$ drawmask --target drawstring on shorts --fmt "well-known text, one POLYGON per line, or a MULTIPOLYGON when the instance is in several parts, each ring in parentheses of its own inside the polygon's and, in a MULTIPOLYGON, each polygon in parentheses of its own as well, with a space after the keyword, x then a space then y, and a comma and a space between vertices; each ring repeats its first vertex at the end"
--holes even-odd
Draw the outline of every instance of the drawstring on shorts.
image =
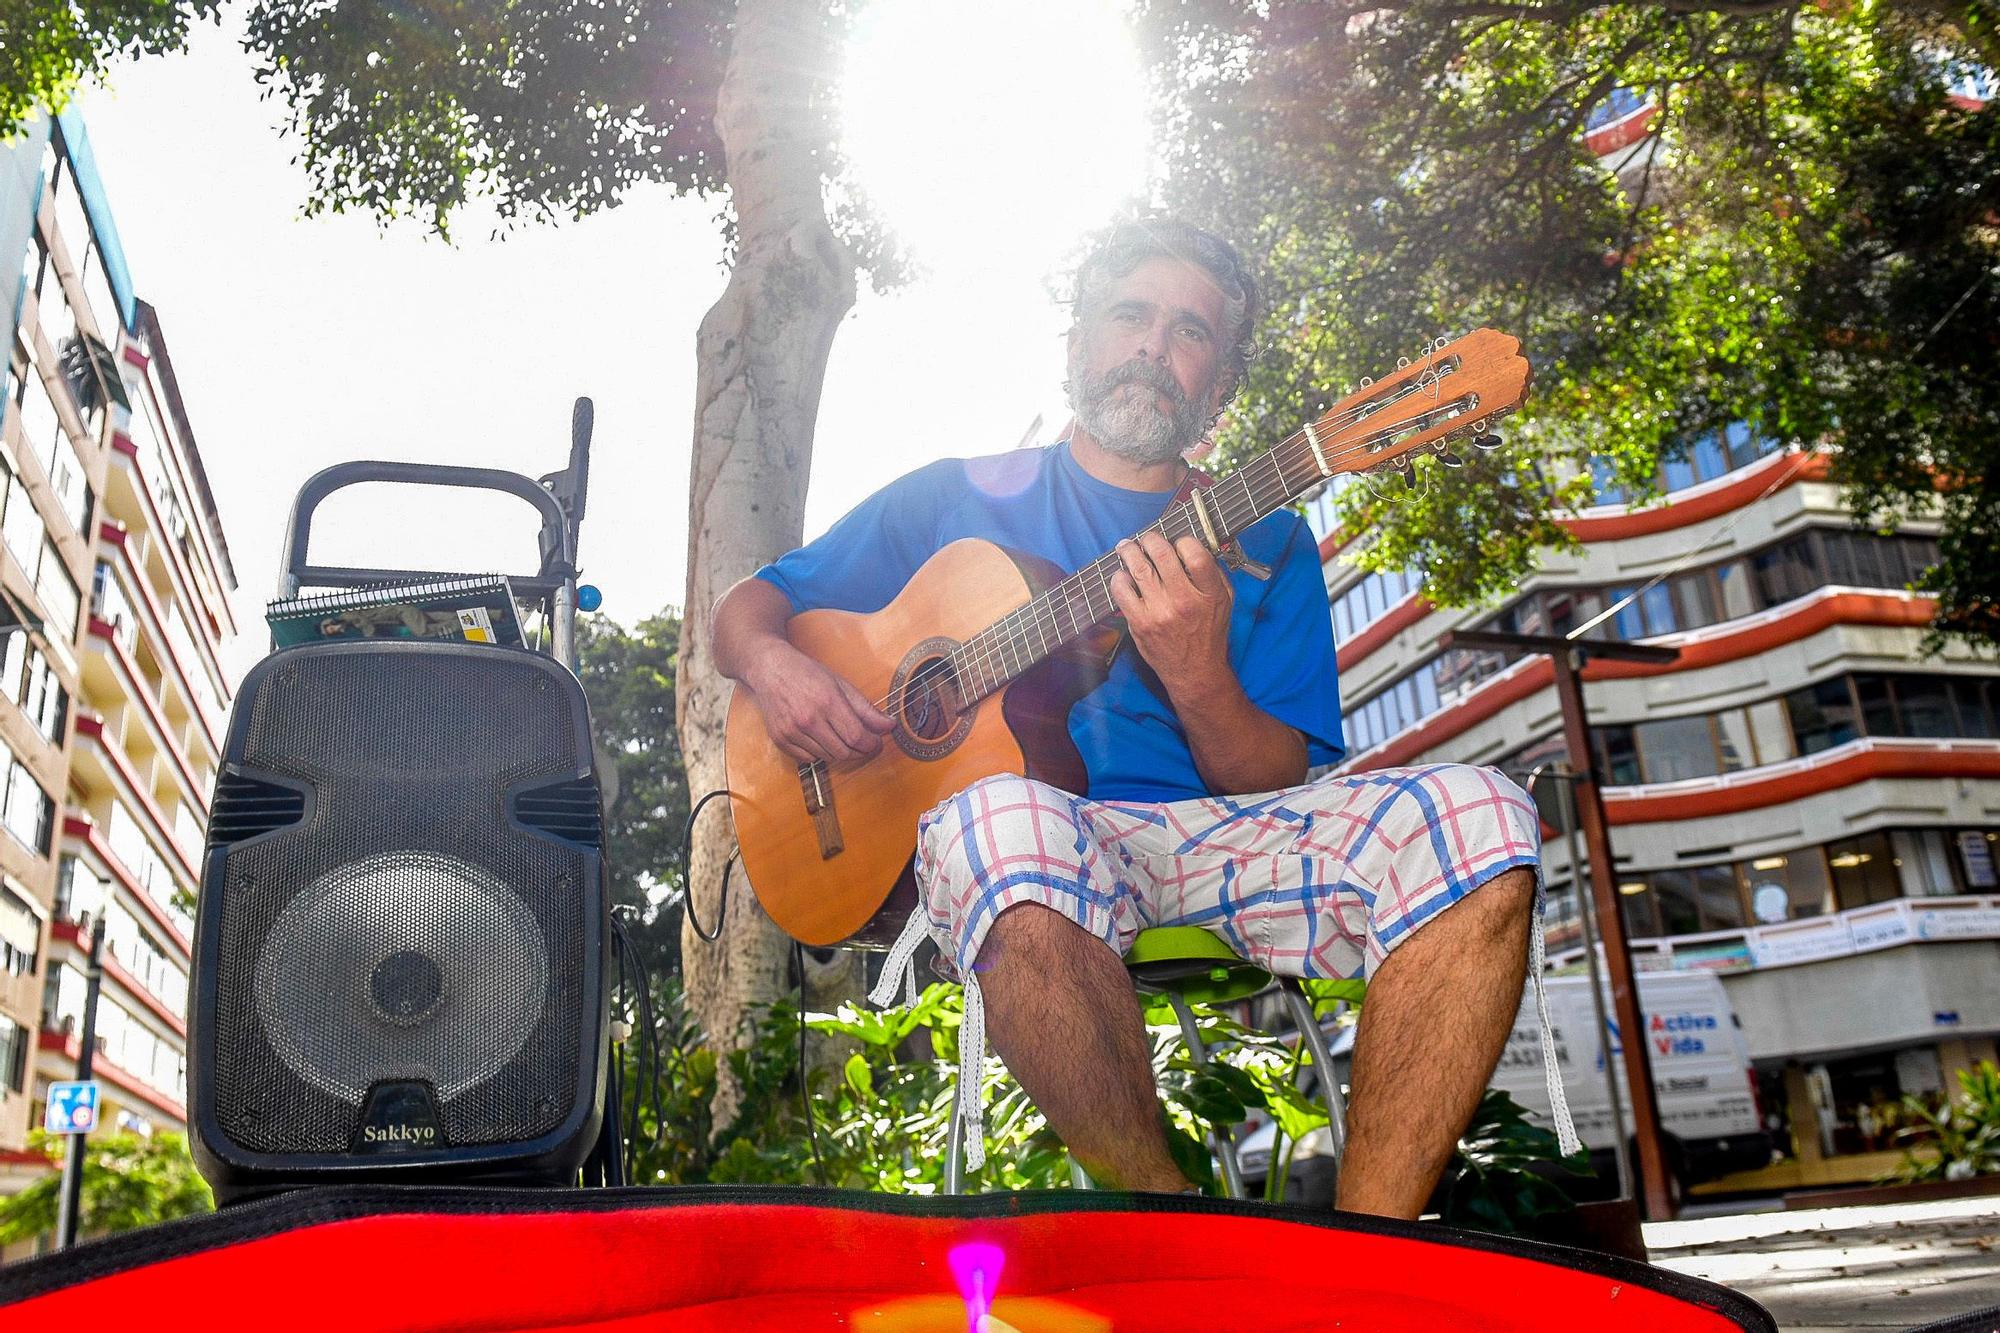
MULTIPOLYGON (((984 1164, 984 1070, 986 1051, 982 994, 976 977, 967 969, 963 975, 964 1013, 959 1038, 959 1063, 954 1122, 949 1129, 963 1145, 965 1168, 976 1171, 984 1164)), ((870 1004, 881 1009, 899 1004, 915 1005, 920 995, 914 954, 928 936, 950 957, 953 944, 947 932, 931 925, 924 907, 916 907, 889 953, 878 981, 867 997, 870 1004)))

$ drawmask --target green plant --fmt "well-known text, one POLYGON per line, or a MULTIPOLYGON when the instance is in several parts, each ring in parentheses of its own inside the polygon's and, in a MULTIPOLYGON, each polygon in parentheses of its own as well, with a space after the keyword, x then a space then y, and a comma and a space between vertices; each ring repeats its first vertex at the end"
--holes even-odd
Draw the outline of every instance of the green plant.
POLYGON ((1900 1105, 1911 1123, 1897 1131, 1896 1138, 1906 1143, 1904 1159, 1891 1179, 1907 1182, 1966 1180, 1979 1175, 2000 1173, 2000 1066, 1989 1060, 1957 1073, 1960 1095, 1927 1097, 1907 1094, 1900 1105))
MULTIPOLYGON (((184 1134, 159 1132, 147 1137, 121 1132, 88 1139, 83 1164, 79 1234, 87 1236, 107 1235, 214 1209, 212 1192, 196 1172, 184 1134)), ((57 1224, 63 1139, 37 1131, 30 1135, 29 1150, 46 1156, 51 1172, 12 1196, 0 1200, 0 1244, 13 1243, 53 1232, 57 1224)))
POLYGON ((1555 1176, 1558 1172, 1585 1177, 1592 1174, 1585 1149, 1567 1159, 1559 1155, 1555 1134, 1528 1121, 1526 1111, 1505 1091, 1489 1088, 1482 1098, 1439 1185, 1441 1220, 1453 1225, 1506 1234, 1533 1234, 1541 1220, 1572 1211, 1576 1204, 1555 1176))

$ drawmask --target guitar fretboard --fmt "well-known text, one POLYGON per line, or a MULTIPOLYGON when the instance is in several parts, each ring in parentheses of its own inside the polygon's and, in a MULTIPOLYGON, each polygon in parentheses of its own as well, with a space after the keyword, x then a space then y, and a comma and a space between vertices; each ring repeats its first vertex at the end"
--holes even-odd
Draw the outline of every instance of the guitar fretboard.
MULTIPOLYGON (((967 705, 996 691, 1086 633, 1115 612, 1109 582, 1124 566, 1115 550, 1100 557, 957 647, 949 656, 960 699, 967 705)), ((1212 550, 1332 474, 1321 468, 1310 426, 1185 501, 1170 504, 1150 529, 1170 541, 1193 535, 1212 550)))

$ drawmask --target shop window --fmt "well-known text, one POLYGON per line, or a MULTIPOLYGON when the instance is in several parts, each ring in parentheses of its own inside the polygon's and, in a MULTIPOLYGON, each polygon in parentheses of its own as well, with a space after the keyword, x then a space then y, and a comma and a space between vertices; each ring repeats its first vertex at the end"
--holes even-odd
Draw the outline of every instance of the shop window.
POLYGON ((1704 929, 1710 931, 1742 928, 1747 922, 1738 874, 1734 866, 1726 864, 1693 868, 1688 873, 1692 876, 1694 895, 1704 929))
POLYGON ((1825 849, 1838 907, 1842 910, 1903 897, 1897 861, 1890 838, 1886 833, 1876 832, 1828 844, 1825 849))
POLYGON ((1655 938, 1661 935, 1656 896, 1647 878, 1628 874, 1620 880, 1618 890, 1628 935, 1633 938, 1655 938))
POLYGON ((1657 902, 1662 930, 1667 935, 1697 934, 1704 929, 1696 897, 1692 873, 1685 870, 1674 869, 1653 872, 1648 878, 1657 902))
POLYGON ((1811 847, 1789 853, 1758 858, 1741 867, 1749 894, 1753 899, 1757 890, 1767 884, 1775 884, 1786 892, 1790 919, 1822 915, 1832 910, 1831 886, 1824 854, 1820 847, 1811 847))
POLYGON ((1973 893, 1990 893, 2000 886, 2000 872, 1996 872, 1996 862, 2000 860, 2000 834, 1989 830, 1958 830, 1952 835, 1958 870, 1966 889, 1973 893))

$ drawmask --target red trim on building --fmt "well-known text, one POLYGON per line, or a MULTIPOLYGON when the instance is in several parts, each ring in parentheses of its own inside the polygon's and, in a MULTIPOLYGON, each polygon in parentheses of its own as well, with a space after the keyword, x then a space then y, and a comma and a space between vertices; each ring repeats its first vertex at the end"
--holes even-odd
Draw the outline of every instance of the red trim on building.
POLYGON ((178 769, 188 791, 206 818, 208 798, 197 779, 195 772, 158 705, 144 685, 144 678, 123 644, 117 639, 116 628, 92 615, 89 619, 88 633, 106 643, 135 686, 134 693, 153 722, 165 749, 178 769))
POLYGON ((1780 481, 1780 489, 1798 482, 1824 480, 1830 469, 1830 460, 1823 454, 1798 455, 1785 451, 1751 466, 1733 480, 1709 490, 1663 504, 1609 515, 1572 517, 1560 520, 1562 526, 1579 541, 1594 542, 1635 537, 1668 531, 1729 513, 1759 499, 1774 480, 1780 481), (1782 480, 1773 476, 1781 467, 1792 469, 1782 480))
MULTIPOLYGON (((101 959, 104 969, 153 1014, 174 1029, 177 1034, 185 1040, 187 1032, 184 1019, 169 1009, 111 953, 105 953, 101 959)), ((59 920, 51 923, 51 937, 67 941, 79 949, 87 952, 89 946, 79 923, 59 920)))
POLYGON ((86 819, 71 815, 64 819, 64 833, 81 841, 94 852, 109 872, 123 884, 158 926, 167 932, 186 958, 191 959, 191 944, 178 925, 165 911, 136 881, 130 872, 102 840, 94 824, 86 819))
MULTIPOLYGON (((93 1060, 92 1076, 112 1084, 134 1098, 144 1101, 183 1124, 187 1119, 185 1107, 100 1055, 93 1060)), ((80 1042, 57 1031, 45 1029, 39 1035, 39 1049, 57 1052, 73 1062, 80 1053, 80 1042)))
POLYGON ((1397 633, 1421 621, 1435 609, 1420 593, 1411 593, 1353 637, 1337 647, 1337 665, 1342 674, 1392 640, 1397 633))
POLYGON ((183 664, 165 638, 166 619, 149 584, 134 562, 127 543, 128 533, 122 525, 108 518, 100 523, 100 537, 119 549, 137 592, 158 628, 157 654, 163 663, 171 663, 183 693, 187 695, 191 713, 201 725, 213 749, 220 752, 220 732, 205 713, 199 696, 193 688, 190 669, 199 669, 199 664, 183 664))
POLYGON ((1657 103, 1650 103, 1617 120, 1585 134, 1585 146, 1594 156, 1601 157, 1629 146, 1646 137, 1659 110, 1657 103))
MULTIPOLYGON (((199 586, 181 551, 166 535, 166 529, 154 500, 144 483, 143 474, 135 488, 148 512, 153 529, 167 553, 167 565, 180 579, 180 600, 187 606, 207 614, 205 602, 197 595, 199 586)), ((205 656, 215 669, 214 675, 226 680, 222 667, 219 648, 191 634, 197 645, 197 652, 205 656)), ((121 432, 112 433, 112 448, 132 459, 135 471, 140 470, 136 443, 121 432)))
POLYGON ((0 1149, 0 1165, 17 1165, 46 1167, 53 1171, 58 1168, 57 1163, 45 1154, 24 1149, 16 1150, 0 1149))
MULTIPOLYGON (((1807 637, 1837 624, 1923 627, 1932 621, 1934 600, 1911 594, 1841 592, 1812 599, 1787 614, 1682 644, 1680 660, 1668 666, 1598 660, 1587 664, 1582 675, 1586 681, 1676 674, 1745 658, 1807 637)), ((1535 657, 1514 671, 1495 678, 1375 749, 1356 756, 1351 769, 1399 767, 1416 762, 1425 751, 1445 743, 1513 703, 1553 684, 1553 668, 1545 657, 1535 657)))
POLYGON ((172 827, 167 821, 150 794, 138 781, 120 747, 105 736, 102 717, 79 711, 76 717, 77 734, 96 740, 107 758, 144 808, 146 813, 156 826, 161 841, 192 883, 198 880, 197 868, 174 840, 172 827))
POLYGON ((2000 778, 2000 753, 1989 751, 1867 749, 1832 762, 1779 772, 1768 776, 1692 792, 1620 795, 1607 790, 1604 800, 1607 819, 1611 824, 1624 825, 1698 818, 1765 808, 1878 778, 2000 778))

